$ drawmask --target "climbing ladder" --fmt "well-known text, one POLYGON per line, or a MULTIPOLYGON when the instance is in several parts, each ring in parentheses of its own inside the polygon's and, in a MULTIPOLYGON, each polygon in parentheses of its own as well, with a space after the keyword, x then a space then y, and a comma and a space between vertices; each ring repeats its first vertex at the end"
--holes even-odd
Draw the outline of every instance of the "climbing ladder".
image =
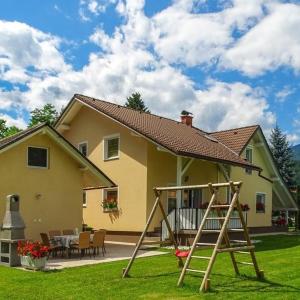
POLYGON ((207 185, 212 195, 212 196, 200 226, 198 230, 187 258, 178 281, 177 285, 181 286, 187 272, 193 272, 202 274, 203 276, 202 282, 200 288, 200 292, 204 292, 208 290, 210 285, 210 275, 218 253, 228 252, 230 256, 236 274, 239 274, 238 264, 249 265, 253 266, 258 278, 263 278, 263 271, 259 270, 254 251, 254 247, 251 242, 241 208, 239 201, 239 194, 242 184, 241 182, 229 182, 228 184, 216 185, 210 184, 207 185), (229 186, 233 195, 230 204, 218 204, 217 199, 218 187, 229 186), (203 232, 213 232, 219 234, 216 243, 201 243, 199 241, 203 232), (231 215, 235 208, 238 212, 238 217, 234 217, 240 219, 242 225, 242 229, 228 229, 229 220, 233 218, 231 215), (194 252, 198 246, 208 246, 213 247, 213 251, 211 257, 203 256, 198 256, 194 255, 194 252), (190 269, 190 264, 193 259, 201 259, 208 260, 208 264, 206 270, 190 269), (220 224, 220 230, 212 230, 204 229, 205 225, 208 220, 218 220, 220 224), (238 262, 235 257, 235 253, 250 255, 252 262, 238 262), (229 238, 229 232, 242 232, 245 240, 235 240, 231 241, 229 238), (211 211, 217 211, 217 216, 210 217, 210 215, 211 211), (227 210, 225 215, 221 212, 227 210))

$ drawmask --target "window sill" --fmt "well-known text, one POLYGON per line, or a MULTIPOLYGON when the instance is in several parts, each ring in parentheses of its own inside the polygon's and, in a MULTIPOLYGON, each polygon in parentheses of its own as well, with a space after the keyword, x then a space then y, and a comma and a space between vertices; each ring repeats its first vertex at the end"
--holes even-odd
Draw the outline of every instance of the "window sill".
POLYGON ((256 211, 257 214, 265 214, 265 211, 256 211))
POLYGON ((104 158, 104 161, 109 161, 118 160, 119 158, 119 156, 115 157, 109 158, 104 158))
POLYGON ((103 213, 107 213, 116 212, 119 210, 116 206, 116 208, 105 208, 103 209, 103 213))

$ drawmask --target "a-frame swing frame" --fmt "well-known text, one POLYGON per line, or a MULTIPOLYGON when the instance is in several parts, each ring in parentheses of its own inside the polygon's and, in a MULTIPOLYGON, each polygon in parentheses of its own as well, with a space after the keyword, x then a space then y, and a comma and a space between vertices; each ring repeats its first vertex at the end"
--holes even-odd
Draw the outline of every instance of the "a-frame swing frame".
MULTIPOLYGON (((157 244, 162 245, 173 245, 176 250, 178 249, 178 245, 175 238, 174 233, 172 232, 170 224, 168 220, 167 215, 163 207, 161 200, 161 196, 162 192, 158 188, 154 188, 154 191, 156 198, 152 209, 146 224, 141 236, 135 248, 131 258, 126 268, 127 269, 123 269, 123 278, 128 277, 129 272, 134 261, 141 247, 148 245, 153 245, 157 244), (143 242, 145 238, 151 223, 156 211, 159 208, 166 223, 167 228, 169 233, 169 241, 149 241, 143 242)), ((183 268, 183 263, 182 258, 178 257, 178 265, 183 268)))
MULTIPOLYGON (((169 244, 172 243, 177 251, 178 246, 164 210, 161 201, 161 195, 163 191, 181 191, 187 189, 199 189, 208 188, 212 196, 194 240, 188 256, 182 269, 177 285, 181 285, 187 272, 193 272, 200 273, 204 276, 199 290, 203 292, 208 290, 210 285, 210 281, 209 277, 211 273, 214 263, 218 253, 229 252, 235 272, 239 275, 239 272, 237 264, 252 265, 258 278, 264 278, 264 273, 259 268, 256 259, 253 246, 249 236, 247 227, 239 201, 239 195, 242 182, 229 182, 225 183, 221 183, 201 185, 170 187, 162 187, 154 188, 156 199, 144 230, 136 246, 132 256, 127 266, 123 271, 123 278, 127 276, 139 250, 142 245, 157 244, 163 244, 164 242, 159 242, 142 243, 145 237, 156 210, 159 206, 168 230, 170 239, 169 244), (233 195, 230 204, 218 204, 217 199, 217 195, 219 187, 229 187, 233 195), (231 244, 228 233, 233 231, 242 232, 246 241, 240 241, 245 245, 236 247, 231 244), (209 262, 206 270, 198 270, 189 268, 190 263, 192 258, 207 259, 209 262), (218 238, 216 244, 206 243, 199 243, 202 233, 205 232, 218 232, 218 238), (195 256, 193 254, 197 246, 210 246, 214 248, 211 257, 195 256), (241 229, 228 229, 228 224, 234 209, 238 210, 238 219, 240 219, 242 227, 241 229), (220 226, 220 230, 205 230, 205 222, 210 219, 214 219, 219 221, 220 226), (237 262, 234 253, 249 254, 253 262, 237 262), (209 217, 210 212, 215 209, 218 217, 209 217), (225 217, 220 210, 226 208, 227 210, 225 217), (226 246, 222 245, 223 241, 226 246)), ((178 258, 181 268, 183 264, 181 257, 178 258)))

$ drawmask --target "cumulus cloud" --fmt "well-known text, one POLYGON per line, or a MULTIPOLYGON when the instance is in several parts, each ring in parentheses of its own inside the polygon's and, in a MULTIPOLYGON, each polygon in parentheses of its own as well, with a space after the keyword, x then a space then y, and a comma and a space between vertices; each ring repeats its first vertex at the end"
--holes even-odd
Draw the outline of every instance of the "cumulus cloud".
POLYGON ((245 34, 234 46, 224 53, 223 58, 223 66, 239 70, 250 76, 260 75, 269 70, 274 70, 281 66, 288 66, 299 72, 300 66, 300 36, 298 30, 300 27, 300 6, 295 4, 274 4, 269 6, 269 14, 260 22, 245 34))
MULTIPOLYGON (((216 130, 260 123, 268 132, 275 122, 275 114, 271 112, 264 94, 262 90, 240 82, 227 83, 211 79, 200 87, 177 65, 197 66, 211 62, 218 62, 230 49, 235 47, 235 38, 232 31, 247 35, 264 20, 264 4, 270 1, 256 0, 251 1, 235 0, 218 13, 197 14, 194 9, 194 1, 174 1, 171 6, 152 17, 147 17, 144 12, 144 0, 120 1, 116 5, 117 12, 124 18, 124 23, 116 28, 114 34, 108 35, 100 26, 91 34, 90 41, 99 46, 99 51, 90 54, 88 63, 81 70, 75 70, 66 63, 60 49, 61 40, 57 37, 40 31, 23 23, 13 22, 4 22, 0 24, 5 24, 7 32, 11 32, 4 40, 0 39, 0 78, 25 85, 26 89, 21 91, 16 87, 10 90, 0 90, 0 106, 7 110, 21 106, 29 111, 50 101, 59 109, 66 104, 74 93, 80 93, 122 104, 133 91, 140 91, 152 112, 178 119, 181 110, 186 109, 194 111, 196 125, 206 130, 216 130), (25 40, 21 54, 12 45, 18 45, 19 39, 25 40)), ((87 19, 92 14, 96 15, 101 13, 101 1, 87 1, 81 1, 81 7, 87 19)))

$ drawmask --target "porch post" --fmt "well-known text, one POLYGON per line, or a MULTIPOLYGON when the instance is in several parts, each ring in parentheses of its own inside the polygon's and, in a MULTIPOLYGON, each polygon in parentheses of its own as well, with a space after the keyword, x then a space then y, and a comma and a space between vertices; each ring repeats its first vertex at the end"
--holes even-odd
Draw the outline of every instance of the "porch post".
MULTIPOLYGON (((177 173, 176 184, 177 186, 181 186, 182 184, 182 157, 178 156, 177 157, 177 173)), ((179 222, 180 224, 179 215, 179 208, 181 208, 182 192, 179 190, 178 189, 176 196, 177 201, 176 205, 177 211, 177 222, 176 226, 178 232, 179 229, 179 222)))
POLYGON ((288 224, 289 212, 290 211, 286 210, 286 223, 287 221, 286 225, 288 226, 288 224))

